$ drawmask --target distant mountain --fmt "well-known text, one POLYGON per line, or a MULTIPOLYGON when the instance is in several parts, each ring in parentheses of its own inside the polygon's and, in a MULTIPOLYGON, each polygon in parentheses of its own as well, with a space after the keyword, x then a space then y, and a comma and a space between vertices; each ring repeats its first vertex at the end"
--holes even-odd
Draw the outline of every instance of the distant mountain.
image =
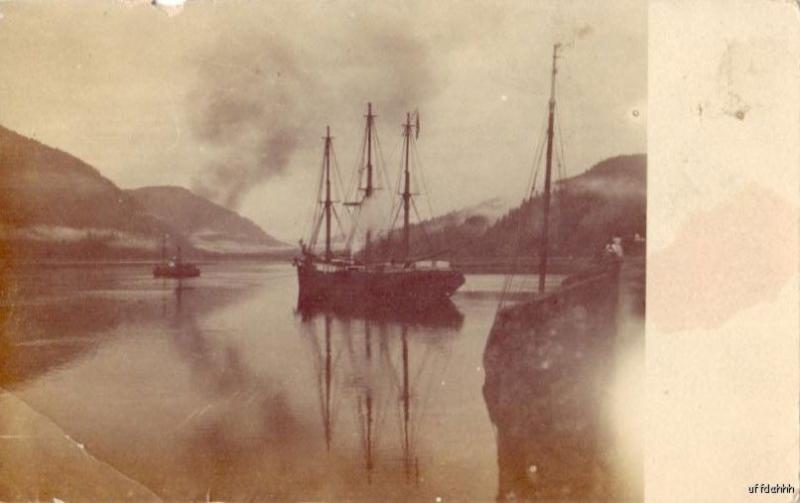
POLYGON ((267 234, 256 224, 234 212, 197 195, 182 187, 170 186, 158 186, 141 188, 127 191, 139 204, 157 217, 182 233, 189 241, 195 249, 207 252, 223 254, 235 253, 240 254, 263 253, 290 246, 267 234))
MULTIPOLYGON (((551 207, 550 246, 551 254, 558 256, 589 256, 595 254, 612 236, 617 235, 627 239, 637 233, 644 236, 646 229, 646 154, 615 157, 602 161, 580 175, 566 179, 558 183, 551 207)), ((528 256, 536 255, 541 245, 543 200, 540 195, 526 201, 499 220, 469 251, 476 256, 512 256, 519 253, 528 256)))
POLYGON ((139 203, 86 163, 68 154, 0 127, 0 228, 3 240, 11 244, 15 255, 90 257, 112 256, 148 253, 156 248, 159 237, 170 230, 168 225, 146 211, 139 203))
MULTIPOLYGON (((555 195, 551 204, 550 248, 552 256, 571 257, 588 257, 594 254, 615 234, 630 239, 636 232, 644 237, 646 229, 646 154, 613 157, 599 163, 580 175, 563 180, 555 185, 555 195)), ((543 203, 541 195, 536 195, 512 209, 500 218, 493 218, 476 210, 455 212, 413 227, 411 233, 412 257, 434 256, 438 259, 460 262, 500 262, 516 256, 535 257, 540 248, 543 203)), ((382 240, 373 252, 385 259, 397 254, 399 234, 395 231, 391 240, 382 240)), ((504 208, 502 201, 496 201, 496 208, 504 208)))
POLYGON ((186 255, 202 257, 280 252, 287 246, 269 236, 255 224, 184 189, 173 187, 153 187, 130 191, 122 190, 91 166, 71 155, 0 127, 0 244, 21 258, 86 259, 151 258, 158 256, 163 235, 169 235, 170 252, 177 246, 182 246, 186 255))

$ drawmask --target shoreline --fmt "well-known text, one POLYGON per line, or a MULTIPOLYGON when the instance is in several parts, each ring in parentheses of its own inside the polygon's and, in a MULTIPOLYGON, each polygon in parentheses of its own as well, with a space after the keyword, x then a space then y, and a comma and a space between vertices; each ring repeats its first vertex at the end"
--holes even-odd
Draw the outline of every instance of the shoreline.
POLYGON ((89 500, 102 501, 162 501, 157 495, 141 484, 88 452, 83 444, 73 438, 50 419, 35 410, 8 390, 0 388, 0 462, 0 496, 1 500, 18 501, 62 500, 67 501, 89 500))

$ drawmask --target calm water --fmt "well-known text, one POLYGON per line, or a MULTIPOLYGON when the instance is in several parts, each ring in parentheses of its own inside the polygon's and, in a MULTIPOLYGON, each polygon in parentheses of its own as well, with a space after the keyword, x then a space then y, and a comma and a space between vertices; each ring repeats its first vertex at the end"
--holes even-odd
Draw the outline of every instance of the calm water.
POLYGON ((500 276, 471 276, 453 300, 457 310, 436 320, 368 320, 321 314, 304 317, 295 312, 296 279, 289 265, 205 265, 202 277, 182 282, 152 279, 147 266, 55 267, 18 273, 16 309, 6 327, 2 384, 85 446, 85 450, 166 499, 199 500, 285 499, 298 500, 346 499, 491 500, 496 497, 498 472, 495 436, 481 390, 484 381, 483 352, 504 278, 500 276))

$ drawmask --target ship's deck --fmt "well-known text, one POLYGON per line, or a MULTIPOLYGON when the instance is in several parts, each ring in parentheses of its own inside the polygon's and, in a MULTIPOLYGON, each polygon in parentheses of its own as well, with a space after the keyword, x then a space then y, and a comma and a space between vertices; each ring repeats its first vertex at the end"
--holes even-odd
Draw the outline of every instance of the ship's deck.
POLYGON ((363 264, 352 262, 320 262, 312 262, 314 268, 321 272, 331 273, 341 271, 375 272, 384 273, 407 273, 413 271, 455 271, 447 262, 435 261, 413 262, 408 264, 387 262, 383 263, 363 264))

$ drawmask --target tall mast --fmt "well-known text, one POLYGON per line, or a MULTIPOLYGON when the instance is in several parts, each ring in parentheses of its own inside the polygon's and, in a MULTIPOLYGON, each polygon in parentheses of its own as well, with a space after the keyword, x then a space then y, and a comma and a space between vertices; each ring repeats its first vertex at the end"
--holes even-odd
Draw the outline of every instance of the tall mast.
POLYGON ((550 98, 549 101, 549 110, 547 136, 546 165, 544 193, 543 204, 544 204, 543 213, 542 242, 540 252, 539 277, 538 292, 543 293, 545 289, 545 281, 547 268, 548 248, 549 220, 551 188, 552 156, 553 148, 555 100, 555 92, 557 51, 560 44, 554 44, 553 49, 550 98))
POLYGON ((372 153, 372 138, 373 120, 375 116, 372 113, 372 104, 368 102, 367 126, 366 124, 367 132, 367 158, 366 162, 367 176, 365 191, 365 197, 370 197, 373 192, 373 176, 372 153))
POLYGON ((326 131, 324 157, 325 181, 325 187, 326 195, 324 203, 325 221, 326 226, 325 243, 325 260, 329 262, 332 258, 331 239, 331 217, 332 207, 331 192, 330 169, 330 157, 331 139, 329 126, 326 126, 326 131))
POLYGON ((410 197, 411 199, 410 186, 409 157, 411 130, 412 126, 410 122, 410 113, 407 113, 407 120, 404 126, 404 147, 405 151, 404 170, 404 190, 402 194, 403 201, 404 219, 403 235, 404 243, 405 260, 408 261, 410 254, 410 197))
MULTIPOLYGON (((364 199, 365 201, 372 196, 373 190, 373 176, 372 153, 372 132, 374 115, 372 113, 372 105, 370 101, 368 105, 367 123, 366 126, 367 132, 366 136, 367 148, 367 157, 366 164, 367 176, 364 199)), ((368 227, 366 232, 364 254, 364 261, 366 264, 369 260, 369 256, 371 240, 371 229, 368 227)))

